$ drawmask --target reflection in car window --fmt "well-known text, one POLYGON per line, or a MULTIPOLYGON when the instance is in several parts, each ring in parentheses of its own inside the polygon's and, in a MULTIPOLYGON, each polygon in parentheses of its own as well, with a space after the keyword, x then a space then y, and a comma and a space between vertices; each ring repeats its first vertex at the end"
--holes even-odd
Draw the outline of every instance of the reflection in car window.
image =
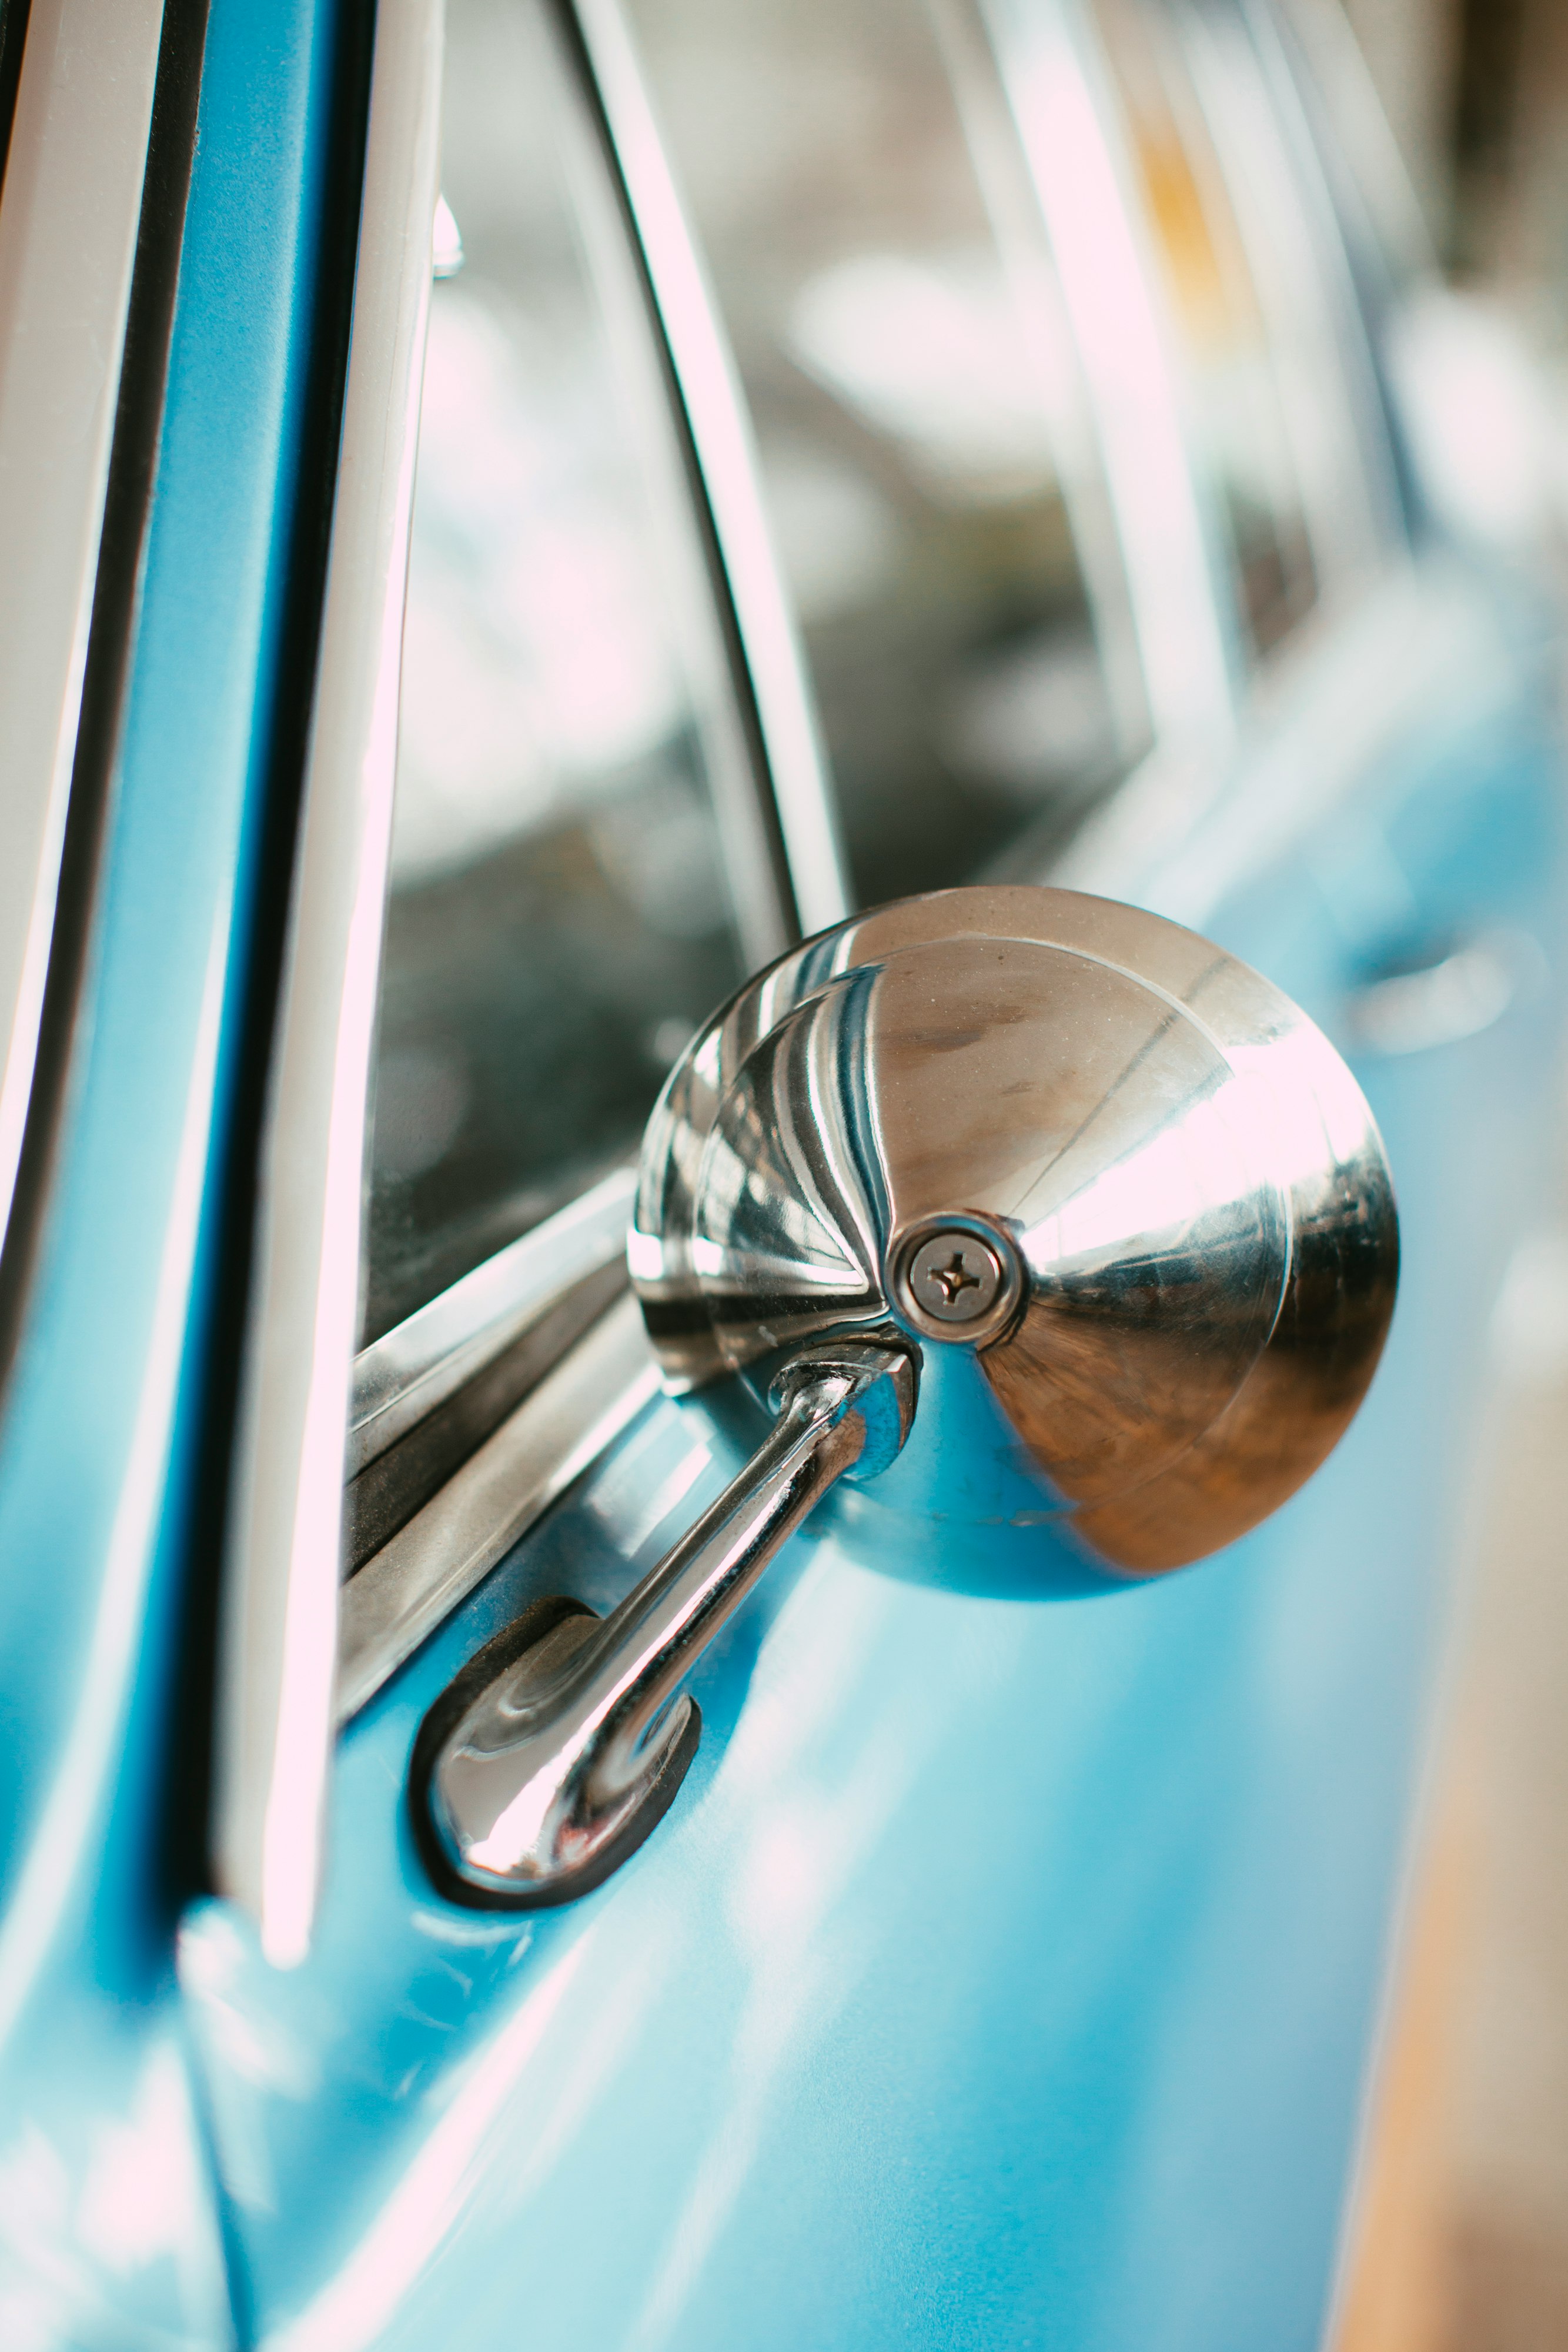
POLYGON ((444 105, 444 200, 423 402, 405 637, 393 852, 373 1115, 363 1340, 375 1338, 632 1148, 663 1076, 697 1022, 784 934, 744 820, 749 781, 647 319, 603 168, 541 11, 518 0, 450 0, 444 105))
POLYGON ((804 631, 859 901, 967 880, 1028 843, 1039 861, 1142 746, 1145 729, 1134 665, 1116 655, 1118 561, 1041 231, 995 73, 962 9, 890 8, 865 0, 638 0, 633 10, 664 124, 714 279, 752 413, 772 524, 804 631))
POLYGON ((1094 12, 1118 90, 1154 250, 1175 318, 1188 376, 1190 425, 1202 467, 1218 491, 1237 566, 1242 615, 1253 652, 1265 652, 1282 638, 1315 601, 1315 575, 1286 416, 1265 317, 1230 193, 1190 76, 1175 15, 1153 0, 1094 0, 1094 12))

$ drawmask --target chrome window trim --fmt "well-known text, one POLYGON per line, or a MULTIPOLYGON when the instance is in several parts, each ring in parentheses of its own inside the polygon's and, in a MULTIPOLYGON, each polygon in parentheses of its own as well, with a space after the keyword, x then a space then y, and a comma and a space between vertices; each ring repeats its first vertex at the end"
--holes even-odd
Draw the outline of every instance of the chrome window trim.
MULTIPOLYGON (((345 426, 370 404, 371 368, 403 373, 403 422, 380 452, 381 646, 352 673, 354 628, 368 642, 366 579, 351 579, 335 603, 342 531, 345 576, 374 571, 359 541, 375 537, 377 487, 340 494, 311 772, 291 972, 273 1108, 262 1254, 267 1295, 247 1388, 243 1478, 246 1595, 267 1619, 267 1643, 235 1666, 243 1704, 222 1718, 229 1759, 222 1882, 256 1912, 274 1958, 298 1958, 309 1933, 331 1727, 349 1719, 658 1391, 635 1302, 612 1306, 338 1595, 343 1426, 350 1471, 374 1462, 621 1248, 632 1178, 621 1171, 467 1276, 349 1363, 365 1101, 379 929, 390 815, 401 610, 429 241, 411 268, 421 201, 434 210, 439 16, 427 0, 417 168, 403 171, 402 271, 395 291, 371 286, 362 243, 345 426), (339 992, 302 982, 312 913, 332 932, 339 992), (325 845, 353 825, 360 887, 324 879, 325 845), (329 1049, 308 1037, 309 998, 344 1004, 329 1049), (291 1083, 316 1155, 302 1171, 298 1132, 280 1164, 291 1083), (330 782, 346 773, 363 783, 352 814, 330 782), (263 1471, 282 1467, 286 1492, 264 1491, 263 1471), (292 1218, 282 1214, 280 1177, 293 1182, 292 1218), (330 653, 349 682, 328 693, 330 653)), ((1190 817, 1234 733, 1235 709, 1210 546, 1180 428, 1163 335, 1114 154, 1070 5, 1037 16, 1019 0, 983 0, 998 63, 1058 258, 1064 207, 1083 210, 1083 184, 1052 146, 1037 77, 1054 74, 1077 102, 1078 165, 1087 139, 1105 231, 1119 247, 1111 299, 1080 250, 1063 290, 1098 417, 1156 733, 1155 749, 1115 799, 1117 817, 1153 794, 1190 817), (1119 403, 1093 362, 1131 317, 1146 365, 1119 403), (1149 500, 1151 443, 1162 495, 1149 500)), ((729 582, 802 913, 813 926, 841 914, 845 891, 800 653, 769 542, 745 411, 615 0, 580 0, 576 18, 622 173, 729 582)), ((372 173, 389 187, 385 51, 413 39, 383 12, 377 49, 365 218, 372 218, 372 173)))
POLYGON ((377 10, 352 317, 317 681, 259 1181, 250 1328, 243 1375, 221 1618, 213 1843, 216 1884, 257 1920, 264 1951, 278 1966, 298 1962, 308 1948, 319 1871, 333 1722, 343 1464, 358 1298, 362 1157, 391 824, 404 586, 437 179, 442 20, 440 0, 406 0, 377 10))
POLYGON ((771 541, 750 423, 713 296, 673 177, 630 31, 617 0, 576 0, 571 12, 602 113, 648 276, 709 512, 758 721, 801 927, 807 934, 841 919, 851 909, 847 875, 803 654, 771 541))
POLYGON ((1395 278, 1421 281, 1436 276, 1438 267, 1431 229, 1343 0, 1240 0, 1249 22, 1256 27, 1261 5, 1266 8, 1270 45, 1280 48, 1281 67, 1301 95, 1301 81, 1335 124, 1348 189, 1364 218, 1360 226, 1395 278))
MULTIPOLYGON (((706 493, 762 719, 799 903, 812 928, 842 913, 845 888, 801 657, 766 523, 747 415, 700 262, 682 213, 618 0, 578 0, 577 19, 625 187, 706 493), (831 847, 832 896, 803 887, 812 869, 821 877, 824 844, 831 847), (799 788, 790 822, 789 781, 799 788)), ((635 1307, 627 1300, 612 1308, 410 1520, 343 1587, 338 1720, 352 1715, 653 1393, 635 1307), (609 1408, 580 1370, 612 1351, 619 1364, 609 1408)), ((619 1174, 479 1267, 362 1353, 356 1364, 349 1465, 353 1471, 375 1459, 459 1389, 572 1286, 622 1246, 631 1173, 619 1174)), ((1145 426, 1150 401, 1166 403, 1166 461, 1179 469, 1171 494, 1187 516, 1189 568, 1178 593, 1168 577, 1145 586, 1137 640, 1145 670, 1149 609, 1163 594, 1167 611, 1184 607, 1188 656, 1169 661, 1170 690, 1150 717, 1166 736, 1212 738, 1231 724, 1231 694, 1197 504, 1167 382, 1145 390, 1139 422, 1145 426), (1191 571, 1199 572, 1199 656, 1192 656, 1191 571)), ((1120 499, 1104 469, 1124 543, 1129 509, 1139 513, 1137 483, 1120 499)), ((1132 294, 1153 330, 1143 270, 1134 259, 1132 294)), ((1038 161, 1024 136, 1025 161, 1038 189, 1038 161)), ((1117 193, 1116 221, 1128 217, 1117 193)))
POLYGON ((1351 431, 1354 435, 1368 502, 1370 563, 1338 572, 1310 612, 1255 666, 1236 740, 1245 729, 1255 770, 1223 858, 1215 859, 1212 836, 1197 857, 1183 856, 1183 845, 1207 813, 1232 794, 1238 778, 1234 757, 1225 746, 1176 741, 1160 744, 1092 816, 1042 878, 1081 889, 1138 898, 1200 929, 1234 876, 1261 856, 1264 838, 1282 856, 1314 814, 1336 799, 1375 753, 1387 728, 1387 699, 1378 682, 1405 676, 1422 636, 1416 592, 1364 317, 1350 278, 1344 236, 1293 68, 1270 0, 1238 0, 1236 13, 1253 43, 1266 97, 1277 120, 1296 202, 1319 254, 1319 274, 1351 431), (1336 712, 1333 757, 1308 780, 1281 746, 1298 722, 1305 697, 1336 712), (1364 379, 1364 398, 1353 397, 1356 376, 1364 379))
POLYGON ((1408 551, 1409 541, 1387 417, 1367 319, 1354 281, 1345 234, 1297 68, 1293 65, 1274 7, 1245 0, 1243 13, 1301 211, 1308 219, 1321 261, 1321 281, 1331 313, 1352 429, 1358 446, 1375 543, 1385 562, 1408 551))
POLYGON ((1245 17, 1221 18, 1218 35, 1210 11, 1186 11, 1176 31, 1246 257, 1263 323, 1316 576, 1316 603, 1328 609, 1367 582, 1383 562, 1386 541, 1379 524, 1379 491, 1369 475, 1367 449, 1352 403, 1332 253, 1321 211, 1303 182, 1291 126, 1282 120, 1281 88, 1245 17), (1290 356, 1303 312, 1314 354, 1311 376, 1304 379, 1290 356), (1326 436, 1333 441, 1329 454, 1317 456, 1326 436), (1254 138, 1260 110, 1265 135, 1254 138), (1354 482, 1360 499, 1343 495, 1354 482), (1229 34, 1245 56, 1239 61, 1229 34))
POLYGON ((85 669, 162 26, 162 0, 31 0, 0 204, 0 835, 6 846, 0 866, 0 1235, 9 1220, 35 1069, 85 669))
POLYGON ((1234 731, 1236 696, 1214 531, 1191 469, 1166 327, 1139 238, 1137 208, 1130 197, 1130 167, 1108 128, 1117 118, 1105 91, 1092 28, 1072 0, 981 0, 981 7, 1037 191, 1098 428, 1142 659, 1156 759, 1169 759, 1173 746, 1227 741, 1234 731))
POLYGON ((347 1462, 350 1475, 376 1458, 493 1360, 586 1277, 623 1254, 636 1188, 635 1167, 619 1168, 559 1212, 484 1262, 361 1352, 355 1360, 347 1462))
MULTIPOLYGON (((661 370, 658 424, 681 444, 674 458, 689 467, 680 495, 705 504, 716 541, 725 538, 714 510, 722 508, 731 529, 700 592, 713 619, 737 602, 727 560, 738 534, 753 562, 771 562, 750 456, 743 409, 722 349, 716 362, 716 330, 629 48, 616 49, 618 23, 600 23, 592 45, 568 7, 546 3, 545 15, 559 35, 570 106, 562 128, 601 298, 613 306, 616 323, 646 343, 649 365, 661 370), (612 235, 640 278, 634 306, 604 244, 612 235), (601 135, 604 186, 580 146, 591 119, 601 135), (613 123, 600 74, 606 55, 618 79, 613 123), (710 461, 716 455, 724 481, 716 498, 710 461), (631 181, 645 200, 639 215, 631 181)), ((834 920, 843 910, 841 871, 812 716, 780 589, 772 582, 772 611, 752 578, 753 626, 716 646, 726 673, 722 694, 705 664, 701 723, 712 744, 719 823, 749 961, 766 963, 796 936, 795 914, 834 920), (783 839, 790 900, 789 927, 762 872, 768 832, 776 822, 783 839), (750 692, 762 740, 743 754, 737 740, 736 689, 750 692), (794 782, 792 824, 779 779, 794 782), (768 677, 759 680, 756 653, 761 643, 768 677)), ((484 1263, 359 1354, 344 1465, 350 1478, 381 1458, 623 1252, 635 1178, 629 1168, 611 1176, 484 1263)))
POLYGON ((1049 351, 1059 336, 1071 347, 1078 395, 1071 419, 1058 415, 1053 452, 1115 723, 1120 762, 1124 773, 1146 752, 1153 721, 1122 539, 1106 471, 1091 385, 1082 368, 1077 334, 1067 309, 1033 171, 1024 152, 1000 58, 988 29, 982 0, 936 0, 929 10, 997 249, 1039 359, 1042 383, 1054 366, 1049 351))
POLYGON ((334 1711, 339 1725, 356 1713, 488 1571, 661 1391, 661 1382, 636 1299, 628 1296, 609 1309, 434 1496, 343 1588, 341 1645, 334 1711))
POLYGON ((779 821, 765 747, 747 714, 756 700, 728 625, 732 596, 706 526, 704 491, 694 478, 694 455, 664 320, 629 205, 622 164, 609 131, 590 60, 559 12, 543 0, 539 10, 559 85, 549 94, 567 186, 622 390, 638 418, 640 449, 675 641, 684 657, 742 959, 749 968, 774 959, 797 937, 798 890, 779 821))

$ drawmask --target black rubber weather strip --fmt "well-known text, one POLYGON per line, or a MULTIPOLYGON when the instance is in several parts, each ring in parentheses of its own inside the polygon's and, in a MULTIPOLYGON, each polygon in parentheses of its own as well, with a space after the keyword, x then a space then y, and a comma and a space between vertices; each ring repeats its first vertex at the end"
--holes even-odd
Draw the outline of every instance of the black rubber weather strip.
POLYGON ((3 199, 5 169, 9 154, 10 136, 14 121, 29 9, 28 0, 0 0, 0 199, 3 199))

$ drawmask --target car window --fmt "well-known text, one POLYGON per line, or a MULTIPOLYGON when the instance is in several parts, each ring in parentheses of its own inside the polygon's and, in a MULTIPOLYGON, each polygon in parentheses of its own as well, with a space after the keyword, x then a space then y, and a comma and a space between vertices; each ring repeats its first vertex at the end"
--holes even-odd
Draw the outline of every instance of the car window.
POLYGON ((371 1127, 362 1344, 399 1321, 632 1150, 664 1075, 701 1016, 786 936, 653 329, 606 162, 545 12, 528 0, 450 0, 444 102, 444 178, 422 409, 405 633, 393 843, 371 1127))
POLYGON ((1278 644, 1312 605, 1318 591, 1313 555, 1277 352, 1270 338, 1268 309, 1232 188, 1201 104, 1177 13, 1147 0, 1092 0, 1092 12, 1111 69, 1151 251, 1165 289, 1186 373, 1188 422, 1200 467, 1216 491, 1236 567, 1239 609, 1250 651, 1260 655, 1278 644))
POLYGON ((893 9, 864 0, 637 0, 632 11, 663 124, 712 277, 754 421, 771 524, 802 627, 860 903, 967 879, 1028 848, 1041 859, 1144 745, 1147 730, 1112 527, 1075 360, 1009 110, 982 41, 964 10, 893 9))

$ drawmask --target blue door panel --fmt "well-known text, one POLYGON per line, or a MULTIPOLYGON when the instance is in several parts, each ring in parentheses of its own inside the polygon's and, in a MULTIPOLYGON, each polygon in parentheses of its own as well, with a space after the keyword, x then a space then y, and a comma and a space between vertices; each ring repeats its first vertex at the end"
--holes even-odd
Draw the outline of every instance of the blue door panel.
POLYGON ((1540 1186, 1563 872, 1560 760, 1519 608, 1475 590, 1469 666, 1277 861, 1239 878, 1205 925, 1339 1031, 1349 994, 1385 965, 1491 925, 1537 938, 1549 965, 1494 1031, 1427 1055, 1361 1066, 1400 1185, 1407 1276, 1386 1360, 1364 1414, 1321 1475, 1268 1527, 1199 1570, 1105 1598, 1030 1606, 912 1582, 847 1507, 795 1541, 697 1671, 704 1746, 669 1820, 616 1879, 580 1905, 525 1920, 456 1908, 430 1885, 408 1825, 408 1759, 422 1716, 471 1652, 537 1593, 611 1604, 736 1466, 735 1440, 700 1407, 660 1402, 356 1719, 341 1744, 320 1935, 299 1970, 267 1969, 242 1918, 216 1901, 185 1916, 175 1976, 147 1836, 162 1803, 164 1722, 188 1576, 214 1255, 299 496, 340 16, 311 0, 214 0, 163 442, 80 1068, 23 1370, 0 1444, 0 1635, 7 1649, 6 1920, 0 1941, 0 2231, 33 2244, 42 2319, 62 2342, 527 2352, 1030 2347, 1072 2352, 1309 2352, 1319 2337, 1443 1606, 1443 1565, 1496 1273, 1540 1186), (131 2274, 103 2219, 137 2169, 168 2185, 157 2260, 131 2274), (685 1465, 687 1491, 658 1525, 647 1507, 685 1465))
POLYGON ((227 2344, 232 2335, 215 2192, 172 1961, 171 1716, 192 1589, 191 1503, 202 1443, 214 1239, 248 953, 249 890, 269 761, 307 384, 314 355, 321 210, 336 17, 309 0, 213 0, 161 446, 91 948, 50 1208, 0 1438, 0 1653, 5 1659, 0 1792, 0 2258, 7 2295, 0 2336, 89 2352, 227 2344))
MULTIPOLYGON (((297 2347, 565 2347, 1040 2346, 1073 2352, 1311 2352, 1324 2312, 1436 1647, 1461 1452, 1491 1287, 1542 1159, 1535 1079, 1554 1036, 1555 993, 1544 987, 1483 1038, 1364 1068, 1400 1184, 1408 1275, 1386 1360, 1364 1413, 1323 1473, 1272 1522, 1212 1565, 1114 1598, 1031 1606, 911 1585, 849 1510, 791 1548, 698 1674, 705 1744, 672 1817, 621 1875, 581 1905, 523 1923, 446 1906, 426 1881, 406 1825, 406 1769, 417 1723, 459 1664, 528 1597, 564 1590, 601 1607, 625 1589, 735 1460, 699 1407, 653 1406, 615 1459, 531 1537, 348 1731, 337 1779, 331 1871, 319 1949, 293 1978, 265 1970, 235 1922, 215 1907, 189 1927, 186 1969, 262 2339, 297 2347), (637 1523, 697 1433, 714 1456, 666 1527, 637 1523)), ((1477 683, 1489 633, 1478 613, 1478 673, 1325 814, 1309 843, 1237 888, 1208 926, 1333 1024, 1380 957, 1427 930, 1501 921, 1549 935, 1561 879, 1558 760, 1530 673, 1506 663, 1477 683)))
MULTIPOLYGON (((218 2132, 266 2322, 314 2315, 298 2342, 427 2344, 461 2312, 467 2342, 546 2346, 653 2341, 1109 2345, 1309 2342, 1330 2251, 1423 1656, 1409 1636, 1432 1533, 1399 1499, 1346 1542, 1342 1523, 1391 1432, 1372 1424, 1273 1532, 1198 1576, 1108 1600, 1035 1608, 910 1588, 856 1563, 842 1538, 817 1546, 754 1668, 755 1629, 704 1671, 705 1757, 664 1832, 602 1893, 524 1927, 445 1908, 425 1884, 402 1817, 402 1782, 421 1711, 502 1606, 485 1594, 350 1731, 340 1771, 331 1887, 319 1953, 292 1979, 265 1972, 222 1915, 192 1926, 186 1965, 213 2069, 218 2132)), ((513 1593, 570 1588, 583 1507, 559 1515, 550 1561, 502 1572, 513 1593)))

